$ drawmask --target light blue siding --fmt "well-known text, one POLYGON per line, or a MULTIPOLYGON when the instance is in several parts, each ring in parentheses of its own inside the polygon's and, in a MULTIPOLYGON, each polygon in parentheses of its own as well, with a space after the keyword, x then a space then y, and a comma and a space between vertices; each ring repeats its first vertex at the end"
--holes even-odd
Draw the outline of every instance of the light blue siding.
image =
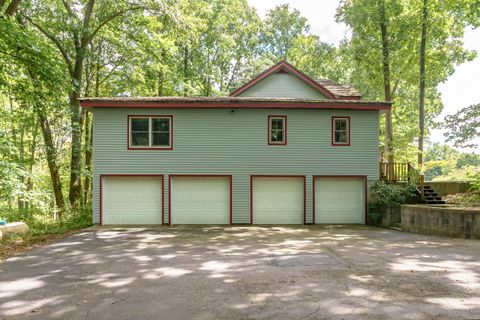
POLYGON ((376 180, 378 176, 378 127, 379 111, 319 110, 289 109, 268 110, 264 109, 216 109, 110 109, 94 109, 94 190, 93 218, 95 223, 99 223, 99 174, 165 174, 164 203, 164 221, 167 222, 168 212, 168 174, 233 174, 233 223, 249 223, 250 215, 250 174, 268 175, 306 175, 307 223, 312 222, 312 175, 367 175, 369 180, 376 180), (173 115, 173 150, 127 150, 127 117, 129 115, 173 115), (351 116, 351 147, 331 147, 331 116, 351 116), (267 145, 268 115, 287 115, 287 146, 267 145))
POLYGON ((293 75, 285 73, 276 73, 268 76, 237 96, 244 97, 281 97, 286 98, 319 99, 326 99, 323 95, 300 79, 293 75))

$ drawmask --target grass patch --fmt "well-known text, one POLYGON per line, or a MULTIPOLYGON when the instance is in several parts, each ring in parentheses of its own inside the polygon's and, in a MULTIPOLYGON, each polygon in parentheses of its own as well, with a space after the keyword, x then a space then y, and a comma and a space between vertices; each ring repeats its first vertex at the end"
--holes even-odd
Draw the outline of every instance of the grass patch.
POLYGON ((0 242, 0 260, 3 260, 14 255, 45 245, 57 239, 59 239, 76 232, 84 228, 92 225, 91 216, 91 210, 78 210, 64 213, 62 219, 53 219, 41 212, 21 211, 10 213, 1 213, 1 218, 5 219, 9 222, 21 221, 26 223, 30 228, 29 232, 22 234, 13 234, 5 235, 0 242))

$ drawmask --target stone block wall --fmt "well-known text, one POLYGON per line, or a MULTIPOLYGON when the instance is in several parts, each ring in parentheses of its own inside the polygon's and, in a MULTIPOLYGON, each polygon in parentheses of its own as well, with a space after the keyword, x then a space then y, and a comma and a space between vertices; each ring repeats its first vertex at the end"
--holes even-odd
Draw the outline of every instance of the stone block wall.
POLYGON ((480 239, 480 209, 475 209, 457 208, 438 205, 403 205, 401 208, 401 217, 402 229, 406 231, 423 234, 465 238, 470 239, 480 239))

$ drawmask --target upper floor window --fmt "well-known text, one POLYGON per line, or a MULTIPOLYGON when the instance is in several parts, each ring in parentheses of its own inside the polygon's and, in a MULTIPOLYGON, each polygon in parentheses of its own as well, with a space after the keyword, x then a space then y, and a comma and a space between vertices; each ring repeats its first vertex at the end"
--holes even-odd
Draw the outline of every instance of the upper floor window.
POLYGON ((268 143, 276 145, 286 145, 287 137, 286 138, 287 131, 286 124, 287 126, 286 116, 268 116, 268 143))
POLYGON ((345 146, 350 146, 350 117, 332 117, 332 145, 345 146))
POLYGON ((128 116, 129 139, 129 149, 172 149, 172 116, 128 116))

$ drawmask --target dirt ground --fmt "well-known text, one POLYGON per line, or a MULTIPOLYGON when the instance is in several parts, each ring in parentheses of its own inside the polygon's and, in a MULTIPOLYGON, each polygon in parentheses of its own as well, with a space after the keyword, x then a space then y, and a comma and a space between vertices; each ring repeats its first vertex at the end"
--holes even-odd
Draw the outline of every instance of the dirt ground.
POLYGON ((234 227, 179 227, 113 229, 93 228, 11 258, 0 264, 0 319, 169 319, 480 319, 480 241, 444 238, 411 234, 399 231, 362 226, 234 227))

